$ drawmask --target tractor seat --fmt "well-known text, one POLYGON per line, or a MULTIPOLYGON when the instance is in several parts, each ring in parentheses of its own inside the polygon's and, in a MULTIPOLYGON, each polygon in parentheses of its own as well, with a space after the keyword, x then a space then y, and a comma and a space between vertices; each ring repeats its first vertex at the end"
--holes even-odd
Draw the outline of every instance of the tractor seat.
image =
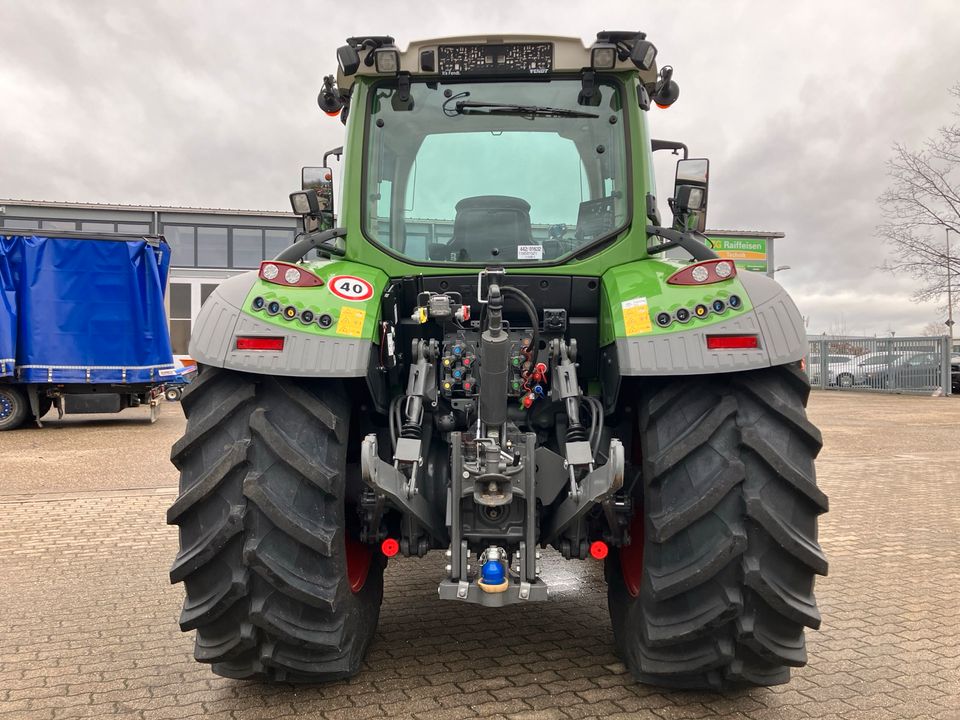
POLYGON ((517 259, 517 245, 533 244, 529 203, 518 197, 487 195, 465 198, 457 202, 453 236, 447 245, 432 246, 430 250, 431 260, 449 260, 455 257, 458 261, 477 262, 496 262, 517 259))

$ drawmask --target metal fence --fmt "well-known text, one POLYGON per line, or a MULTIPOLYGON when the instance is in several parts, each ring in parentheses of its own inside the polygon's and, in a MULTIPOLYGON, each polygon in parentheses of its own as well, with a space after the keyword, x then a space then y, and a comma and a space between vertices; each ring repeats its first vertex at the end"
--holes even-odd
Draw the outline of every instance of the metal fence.
POLYGON ((813 388, 827 389, 948 395, 960 393, 960 358, 953 356, 949 337, 892 337, 888 338, 837 336, 808 337, 808 353, 804 363, 813 388))

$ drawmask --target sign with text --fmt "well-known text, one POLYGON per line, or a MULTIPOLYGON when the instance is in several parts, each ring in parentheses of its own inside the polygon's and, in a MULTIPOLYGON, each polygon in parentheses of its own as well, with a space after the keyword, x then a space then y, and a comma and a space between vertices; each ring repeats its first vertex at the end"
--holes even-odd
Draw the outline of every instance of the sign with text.
POLYGON ((768 272, 768 239, 755 237, 737 237, 717 235, 709 237, 709 245, 721 258, 733 260, 739 269, 760 272, 768 272))

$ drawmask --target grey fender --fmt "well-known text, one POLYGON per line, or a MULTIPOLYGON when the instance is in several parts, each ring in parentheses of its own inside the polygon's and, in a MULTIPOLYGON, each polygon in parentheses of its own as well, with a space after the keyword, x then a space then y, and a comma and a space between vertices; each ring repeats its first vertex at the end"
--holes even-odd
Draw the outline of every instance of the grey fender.
POLYGON ((189 354, 201 364, 253 373, 306 377, 333 377, 342 378, 367 376, 371 353, 371 344, 369 340, 312 335, 266 323, 240 311, 250 289, 257 280, 257 273, 253 271, 232 277, 220 284, 203 305, 194 326, 189 346, 189 354), (236 349, 236 336, 284 336, 284 348, 281 352, 259 351, 242 351, 236 349))
MULTIPOLYGON (((733 372, 781 365, 801 360, 806 352, 806 335, 802 318, 792 299, 778 283, 762 274, 754 272, 740 272, 738 276, 750 299, 753 309, 743 312, 728 311, 730 319, 699 328, 656 336, 620 338, 615 342, 615 354, 609 346, 604 353, 604 366, 616 363, 622 376, 686 375, 733 372), (707 334, 757 334, 760 339, 760 349, 711 351, 707 349, 706 338, 707 334)), ((605 374, 612 372, 612 368, 604 367, 605 374)))

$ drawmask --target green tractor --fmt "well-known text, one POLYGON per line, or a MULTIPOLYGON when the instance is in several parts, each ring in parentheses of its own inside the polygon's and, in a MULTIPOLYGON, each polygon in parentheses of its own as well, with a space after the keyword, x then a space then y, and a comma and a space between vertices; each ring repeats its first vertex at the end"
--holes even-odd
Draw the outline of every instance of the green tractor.
POLYGON ((540 550, 552 548, 566 559, 604 563, 613 631, 620 657, 639 681, 672 687, 713 688, 784 683, 806 660, 804 628, 821 624, 812 588, 828 564, 817 541, 817 519, 828 507, 813 470, 822 437, 804 415, 809 386, 801 367, 806 334, 795 304, 774 281, 716 256, 703 237, 709 162, 687 158, 684 144, 650 138, 647 111, 672 104, 680 93, 669 66, 656 67, 656 49, 642 32, 601 32, 589 48, 578 39, 537 36, 461 37, 415 42, 402 51, 386 36, 352 37, 338 51, 339 73, 326 78, 318 102, 346 125, 343 171, 342 213, 334 219, 332 174, 329 168, 304 168, 303 190, 290 195, 305 231, 275 259, 221 284, 203 306, 189 348, 202 370, 181 399, 188 425, 171 456, 181 473, 180 492, 167 517, 179 527, 180 551, 169 574, 187 589, 180 627, 196 631, 195 658, 225 677, 311 682, 356 674, 377 626, 388 558, 436 556, 439 600, 491 607, 547 601, 550 579, 541 574, 540 550), (652 152, 681 148, 669 225, 662 224, 655 195, 652 152))

